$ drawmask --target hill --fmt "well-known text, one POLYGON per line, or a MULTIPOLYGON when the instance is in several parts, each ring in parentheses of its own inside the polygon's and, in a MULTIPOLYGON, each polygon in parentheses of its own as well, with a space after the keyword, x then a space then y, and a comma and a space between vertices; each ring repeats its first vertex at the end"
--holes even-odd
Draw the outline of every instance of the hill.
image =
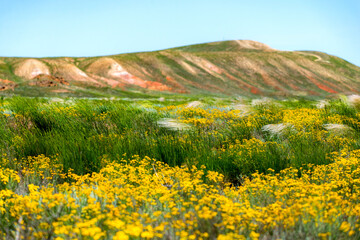
POLYGON ((210 94, 214 95, 253 96, 311 96, 324 97, 330 95, 360 93, 360 68, 340 58, 316 51, 280 51, 258 42, 247 40, 237 40, 206 43, 150 52, 133 53, 99 57, 18 58, 10 57, 0 57, 0 95, 48 96, 55 95, 78 96, 107 96, 114 95, 129 96, 133 94, 164 93, 210 94))

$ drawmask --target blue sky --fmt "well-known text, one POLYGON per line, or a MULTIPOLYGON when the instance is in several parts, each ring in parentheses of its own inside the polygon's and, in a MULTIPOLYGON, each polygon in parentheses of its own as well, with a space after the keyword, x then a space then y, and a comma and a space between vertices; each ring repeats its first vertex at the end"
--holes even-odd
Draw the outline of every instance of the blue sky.
POLYGON ((29 57, 60 56, 94 56, 143 51, 149 51, 205 42, 239 39, 248 39, 262 42, 274 48, 281 50, 317 50, 341 57, 355 64, 360 66, 360 0, 354 0, 245 0, 206 0, 166 0, 97 0, 0 0, 0 56, 25 56, 29 57))

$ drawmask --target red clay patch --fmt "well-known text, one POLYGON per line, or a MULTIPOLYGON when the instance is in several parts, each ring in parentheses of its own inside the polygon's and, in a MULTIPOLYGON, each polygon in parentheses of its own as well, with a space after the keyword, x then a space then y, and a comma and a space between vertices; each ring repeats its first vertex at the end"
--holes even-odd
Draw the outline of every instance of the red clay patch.
POLYGON ((279 86, 281 85, 274 79, 270 78, 268 74, 264 72, 260 72, 261 75, 265 83, 266 84, 273 87, 275 89, 279 91, 284 91, 284 89, 281 89, 279 86))
POLYGON ((169 83, 171 87, 172 85, 172 88, 171 88, 173 92, 184 93, 188 93, 189 91, 184 88, 183 85, 182 85, 173 78, 169 76, 166 76, 166 79, 169 83))
POLYGON ((94 74, 88 73, 89 76, 94 79, 99 80, 109 85, 113 88, 119 87, 117 88, 122 88, 126 85, 123 83, 122 83, 118 80, 111 79, 99 76, 94 74))
POLYGON ((167 86, 160 83, 159 82, 145 81, 146 87, 146 88, 151 90, 166 91, 171 91, 172 89, 167 86))
POLYGON ((338 92, 324 85, 320 84, 316 84, 318 88, 319 88, 330 93, 338 93, 338 92))
POLYGON ((297 86, 291 83, 288 83, 289 86, 294 90, 299 90, 301 89, 297 86))
POLYGON ((338 92, 334 90, 329 87, 322 84, 314 78, 312 76, 306 75, 306 77, 310 80, 320 89, 330 93, 338 93, 338 92))
POLYGON ((14 82, 6 79, 0 79, 0 83, 7 84, 14 84, 14 82))
POLYGON ((250 93, 256 94, 260 94, 261 92, 258 88, 254 87, 251 87, 250 91, 252 92, 250 93))
POLYGON ((239 78, 237 78, 233 76, 226 72, 224 72, 225 76, 232 80, 236 81, 238 86, 243 89, 247 89, 252 87, 251 85, 240 79, 241 77, 240 73, 237 73, 237 74, 239 78))

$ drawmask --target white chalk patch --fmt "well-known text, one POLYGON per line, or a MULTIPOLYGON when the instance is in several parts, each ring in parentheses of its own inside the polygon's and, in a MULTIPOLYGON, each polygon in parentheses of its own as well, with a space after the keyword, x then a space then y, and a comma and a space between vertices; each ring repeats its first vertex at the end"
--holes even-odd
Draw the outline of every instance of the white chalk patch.
POLYGON ((85 77, 88 77, 86 73, 85 73, 79 69, 76 70, 77 74, 78 74, 85 77))
POLYGON ((35 68, 31 73, 31 78, 33 78, 39 75, 40 74, 45 74, 45 72, 38 68, 35 68))

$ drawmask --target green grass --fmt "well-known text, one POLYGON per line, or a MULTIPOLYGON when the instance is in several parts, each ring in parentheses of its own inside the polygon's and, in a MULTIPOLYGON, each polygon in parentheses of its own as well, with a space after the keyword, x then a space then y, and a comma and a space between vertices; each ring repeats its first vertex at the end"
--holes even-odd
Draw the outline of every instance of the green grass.
POLYGON ((42 154, 46 156, 57 156, 66 170, 72 168, 78 175, 97 171, 102 167, 102 158, 117 159, 133 155, 146 156, 165 162, 172 166, 181 165, 205 165, 208 170, 214 170, 224 174, 227 180, 239 185, 243 176, 249 176, 256 171, 265 172, 270 168, 278 172, 287 167, 300 168, 309 163, 317 165, 330 163, 329 153, 347 148, 356 150, 360 145, 357 137, 360 132, 360 120, 355 109, 340 100, 333 101, 322 111, 318 118, 325 123, 327 118, 342 115, 343 122, 354 129, 355 135, 338 137, 326 132, 321 124, 315 123, 315 126, 301 128, 278 135, 270 134, 261 130, 264 125, 282 123, 287 110, 295 111, 315 109, 314 102, 306 100, 297 100, 281 101, 252 108, 252 114, 242 117, 230 117, 226 115, 230 110, 231 99, 202 98, 203 107, 190 110, 183 107, 190 99, 180 99, 162 102, 156 99, 140 100, 136 102, 81 99, 69 99, 63 102, 54 102, 50 99, 13 97, 0 100, 0 111, 5 111, 0 117, 0 154, 5 154, 12 159, 19 159, 42 154), (189 130, 177 131, 159 126, 157 122, 161 119, 168 117, 192 120, 213 119, 213 123, 202 125, 193 125, 189 130), (175 105, 180 105, 177 110, 160 110, 161 107, 175 105), (217 111, 222 111, 219 115, 215 115, 217 111))

